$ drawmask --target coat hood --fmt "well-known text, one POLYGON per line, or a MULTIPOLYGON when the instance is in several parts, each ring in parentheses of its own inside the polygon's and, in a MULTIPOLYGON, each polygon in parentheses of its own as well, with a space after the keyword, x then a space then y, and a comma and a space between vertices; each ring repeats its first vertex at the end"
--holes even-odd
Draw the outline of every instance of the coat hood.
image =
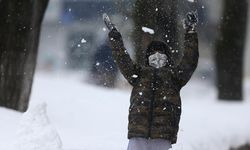
POLYGON ((168 66, 172 66, 173 65, 173 61, 171 56, 171 52, 169 47, 165 42, 161 41, 152 41, 148 46, 146 51, 145 58, 146 56, 145 61, 146 66, 149 66, 149 59, 148 61, 149 56, 157 52, 159 52, 167 55, 168 61, 169 62, 167 66, 168 68, 168 66))

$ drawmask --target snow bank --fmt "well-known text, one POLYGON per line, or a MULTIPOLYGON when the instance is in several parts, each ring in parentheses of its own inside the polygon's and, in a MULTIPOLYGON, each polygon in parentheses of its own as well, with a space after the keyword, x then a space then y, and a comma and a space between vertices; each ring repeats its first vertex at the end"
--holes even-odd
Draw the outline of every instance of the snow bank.
POLYGON ((17 149, 20 150, 61 150, 62 146, 62 143, 60 138, 57 132, 52 126, 49 121, 46 111, 46 104, 42 103, 30 109, 25 113, 23 115, 21 119, 19 130, 17 136, 17 149))
POLYGON ((0 150, 16 150, 14 143, 16 139, 16 130, 18 127, 18 123, 21 116, 21 113, 4 108, 0 107, 0 150))
MULTIPOLYGON (((31 106, 35 106, 22 116, 18 113, 10 111, 6 109, 0 108, 0 150, 33 150, 37 148, 36 150, 57 150, 62 148, 61 139, 63 144, 63 149, 72 150, 126 150, 128 142, 127 137, 128 109, 129 105, 130 89, 126 91, 114 90, 109 90, 89 85, 82 82, 82 78, 68 75, 60 76, 40 74, 36 74, 31 99, 31 106), (17 140, 20 147, 17 149, 11 148, 14 139, 17 140), (46 104, 40 104, 44 99, 49 106, 46 113, 46 104), (53 125, 59 133, 60 137, 50 123, 49 120, 53 121, 53 125), (15 125, 22 117, 21 126, 15 125), (18 135, 14 134, 17 128, 19 130, 18 135)), ((213 86, 203 80, 192 80, 181 92, 183 110, 180 125, 177 144, 174 145, 173 150, 229 150, 229 147, 236 147, 250 142, 250 120, 248 115, 250 114, 250 93, 246 92, 245 102, 241 103, 235 103, 219 102, 216 98, 216 92, 213 86)), ((250 83, 249 79, 244 90, 250 91, 250 83)))
POLYGON ((242 103, 212 102, 198 102, 196 103, 190 102, 184 104, 183 112, 181 121, 180 125, 179 138, 177 143, 174 147, 174 150, 228 150, 233 147, 236 148, 250 142, 250 120, 246 118, 250 111, 250 104, 245 102, 246 103, 242 103))

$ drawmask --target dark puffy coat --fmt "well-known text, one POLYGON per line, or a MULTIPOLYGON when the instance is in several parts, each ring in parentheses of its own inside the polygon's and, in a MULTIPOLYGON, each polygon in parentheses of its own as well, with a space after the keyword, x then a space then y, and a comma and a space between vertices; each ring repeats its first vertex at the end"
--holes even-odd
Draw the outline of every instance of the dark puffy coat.
MULTIPOLYGON (((181 111, 181 104, 180 91, 183 86, 188 82, 197 66, 199 54, 198 51, 198 42, 197 33, 186 33, 185 36, 183 58, 179 65, 175 67, 171 64, 169 64, 165 67, 157 69, 147 65, 143 66, 138 65, 132 61, 123 44, 120 33, 116 31, 111 31, 109 35, 113 56, 120 70, 123 75, 133 87, 132 94, 131 94, 129 111, 128 138, 137 137, 141 137, 149 139, 154 139, 159 138, 168 140, 172 143, 176 143, 181 111)), ((167 47, 164 43, 156 42, 156 50, 163 49, 159 47, 167 47)), ((147 51, 147 57, 151 51, 155 49, 149 48, 147 51)), ((169 56, 169 49, 163 51, 169 56)))

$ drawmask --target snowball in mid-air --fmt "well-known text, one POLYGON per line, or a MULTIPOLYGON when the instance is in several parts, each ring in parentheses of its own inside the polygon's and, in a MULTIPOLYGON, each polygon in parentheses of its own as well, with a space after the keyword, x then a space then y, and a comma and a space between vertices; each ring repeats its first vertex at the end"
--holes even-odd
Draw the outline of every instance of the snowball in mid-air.
POLYGON ((132 78, 138 78, 138 75, 134 74, 133 73, 132 78))
POLYGON ((154 30, 147 27, 142 27, 142 29, 145 33, 154 34, 155 33, 154 30))

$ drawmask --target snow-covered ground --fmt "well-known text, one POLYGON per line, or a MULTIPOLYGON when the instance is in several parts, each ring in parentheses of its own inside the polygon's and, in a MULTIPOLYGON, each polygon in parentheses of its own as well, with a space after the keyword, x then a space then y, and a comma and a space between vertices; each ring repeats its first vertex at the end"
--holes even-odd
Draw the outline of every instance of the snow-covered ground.
MULTIPOLYGON (((38 73, 35 77, 29 112, 23 114, 0 107, 0 150, 57 150, 61 149, 66 150, 125 150, 128 142, 127 137, 127 120, 130 92, 130 90, 110 90, 97 87, 84 83, 83 80, 75 76, 67 75, 50 75, 38 73), (47 143, 47 148, 43 147, 44 143, 47 143), (28 148, 29 144, 34 146, 28 148), (47 105, 47 113, 46 108, 45 102, 47 105), (35 147, 40 145, 40 148, 35 147)), ((180 125, 179 138, 177 144, 173 146, 175 150, 229 150, 229 147, 236 147, 250 142, 250 121, 249 117, 250 111, 250 80, 246 80, 245 90, 246 95, 244 103, 240 103, 232 102, 233 103, 219 102, 216 99, 216 93, 213 86, 202 80, 193 80, 182 90, 183 112, 180 125)))

